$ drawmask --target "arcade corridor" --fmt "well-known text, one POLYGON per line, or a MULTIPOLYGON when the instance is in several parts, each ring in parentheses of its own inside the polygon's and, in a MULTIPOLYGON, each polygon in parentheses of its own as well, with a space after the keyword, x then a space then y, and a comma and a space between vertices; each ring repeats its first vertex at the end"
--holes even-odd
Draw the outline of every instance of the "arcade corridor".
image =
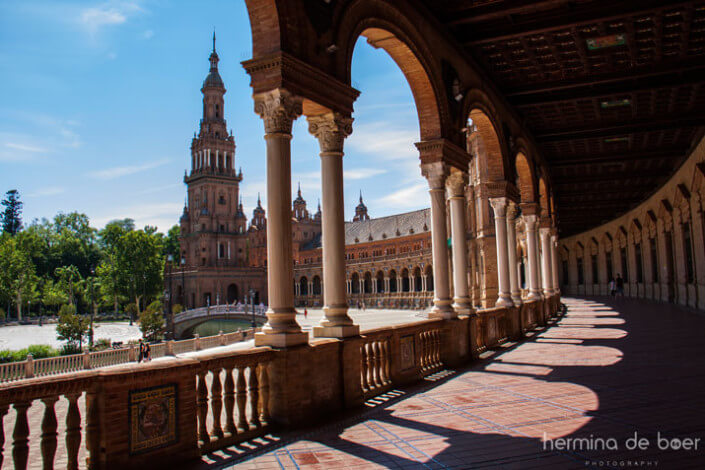
POLYGON ((705 459, 703 444, 705 437, 705 358, 702 354, 705 317, 668 305, 626 299, 620 301, 563 299, 568 308, 566 315, 523 343, 483 354, 483 361, 454 373, 437 373, 420 386, 396 391, 368 402, 370 409, 363 414, 317 428, 275 437, 279 441, 260 448, 259 455, 238 457, 249 445, 232 448, 205 457, 207 468, 259 469, 268 468, 561 468, 620 468, 628 465, 639 468, 701 468, 705 459), (691 450, 659 451, 657 436, 690 444, 691 450), (648 450, 626 451, 627 440, 635 434, 648 440, 648 450), (544 432, 548 439, 564 438, 553 443, 567 450, 550 449, 550 443, 543 444, 544 432), (591 447, 615 447, 619 450, 585 450, 591 447), (568 441, 577 438, 588 438, 583 441, 568 441))

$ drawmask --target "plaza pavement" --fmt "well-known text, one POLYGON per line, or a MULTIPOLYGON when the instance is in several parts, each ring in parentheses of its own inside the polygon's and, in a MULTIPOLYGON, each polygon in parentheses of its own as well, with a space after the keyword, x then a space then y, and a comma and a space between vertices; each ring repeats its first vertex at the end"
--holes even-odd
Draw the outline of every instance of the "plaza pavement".
POLYGON ((705 467, 705 317, 671 305, 632 300, 611 303, 606 299, 591 300, 563 299, 568 307, 567 315, 519 345, 511 345, 484 354, 482 360, 465 369, 438 373, 419 385, 397 390, 369 402, 367 408, 312 428, 260 439, 204 457, 201 468, 267 469, 400 468, 499 468, 503 469, 638 468, 684 469, 705 467), (659 450, 658 434, 664 440, 700 439, 698 448, 689 450, 659 450), (627 440, 635 434, 646 449, 627 450, 627 440))

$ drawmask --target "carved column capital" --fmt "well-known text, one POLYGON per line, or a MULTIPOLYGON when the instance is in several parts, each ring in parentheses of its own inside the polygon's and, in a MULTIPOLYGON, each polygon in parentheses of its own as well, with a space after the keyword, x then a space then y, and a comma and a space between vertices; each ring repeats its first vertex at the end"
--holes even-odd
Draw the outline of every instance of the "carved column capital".
POLYGON ((443 190, 445 186, 446 180, 449 174, 449 168, 445 163, 439 162, 429 163, 421 164, 421 170, 422 174, 427 180, 429 184, 429 188, 432 190, 443 190))
POLYGON ((293 122, 298 116, 302 114, 302 99, 283 89, 277 89, 255 95, 255 113, 259 115, 263 119, 266 133, 269 134, 278 133, 291 135, 293 122))
POLYGON ((508 199, 505 197, 498 197, 494 198, 488 198, 495 215, 495 218, 502 218, 507 216, 507 205, 508 199))
POLYGON ((531 232, 535 231, 537 222, 537 216, 534 214, 525 214, 523 215, 522 216, 523 220, 526 226, 526 230, 527 232, 531 232))
POLYGON ((462 171, 456 170, 451 172, 447 179, 446 183, 448 190, 449 197, 453 197, 464 198, 465 194, 465 189, 468 183, 468 174, 462 171))
POLYGON ((517 204, 513 201, 509 200, 507 204, 507 209, 506 214, 508 221, 513 221, 515 220, 518 213, 518 208, 517 204))
POLYGON ((307 117, 309 125, 309 132, 318 139, 320 147, 321 153, 342 153, 345 138, 352 133, 352 126, 353 118, 345 116, 336 112, 331 112, 320 115, 307 117))

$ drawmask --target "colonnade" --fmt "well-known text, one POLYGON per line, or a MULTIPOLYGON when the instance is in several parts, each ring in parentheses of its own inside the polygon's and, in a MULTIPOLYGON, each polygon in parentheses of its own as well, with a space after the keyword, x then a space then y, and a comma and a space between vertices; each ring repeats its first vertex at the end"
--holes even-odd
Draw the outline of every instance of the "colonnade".
MULTIPOLYGON (((291 222, 291 135, 293 121, 303 113, 302 99, 280 89, 255 95, 255 111, 264 119, 267 154, 267 196, 268 212, 267 243, 269 304, 268 321, 256 339, 256 344, 285 347, 308 342, 308 334, 302 331, 295 318, 291 222)), ((456 153, 464 151, 445 142, 440 146, 434 141, 417 143, 421 156, 421 172, 428 182, 431 207, 431 231, 434 286, 433 306, 429 316, 433 318, 452 319, 472 312, 468 281, 467 200, 465 195, 469 174, 445 163, 442 158, 428 158, 428 153, 449 148, 456 153), (452 249, 449 257, 448 242, 450 237, 452 249)), ((347 295, 353 290, 346 276, 344 225, 343 173, 343 146, 345 139, 352 131, 352 119, 337 112, 325 112, 307 116, 309 131, 319 140, 322 183, 322 220, 323 320, 313 330, 313 336, 343 338, 359 334, 359 328, 348 315, 347 295)), ((489 199, 494 215, 499 293, 496 306, 510 307, 521 303, 515 265, 517 204, 508 197, 494 197, 489 199)), ((558 293, 553 273, 555 252, 551 229, 541 220, 541 249, 539 253, 536 230, 531 229, 529 235, 530 300, 558 293), (539 271, 542 275, 539 286, 539 271)), ((527 228, 535 217, 527 214, 527 228)))

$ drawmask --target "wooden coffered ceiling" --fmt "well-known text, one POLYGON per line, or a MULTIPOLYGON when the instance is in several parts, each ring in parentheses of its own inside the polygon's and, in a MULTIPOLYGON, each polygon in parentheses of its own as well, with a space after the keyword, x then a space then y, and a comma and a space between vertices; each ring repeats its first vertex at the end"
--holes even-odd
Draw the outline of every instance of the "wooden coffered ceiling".
POLYGON ((591 228, 622 214, 645 199, 669 178, 703 134, 705 123, 705 1, 676 2, 647 0, 627 1, 585 0, 566 1, 488 0, 483 1, 427 0, 426 5, 483 68, 524 120, 550 167, 560 230, 563 237, 591 228))

